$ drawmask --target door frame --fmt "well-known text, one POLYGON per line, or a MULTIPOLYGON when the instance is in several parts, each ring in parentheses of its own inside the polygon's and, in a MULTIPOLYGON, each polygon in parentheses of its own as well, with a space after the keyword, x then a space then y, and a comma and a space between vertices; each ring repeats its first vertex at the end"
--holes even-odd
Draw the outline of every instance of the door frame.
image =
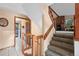
MULTIPOLYGON (((14 48, 16 45, 16 18, 27 20, 29 21, 29 26, 30 30, 29 30, 31 34, 31 21, 26 15, 26 17, 14 16, 14 48)), ((22 47, 23 49, 23 44, 22 47)), ((22 40, 22 39, 21 38, 21 40, 22 40)))

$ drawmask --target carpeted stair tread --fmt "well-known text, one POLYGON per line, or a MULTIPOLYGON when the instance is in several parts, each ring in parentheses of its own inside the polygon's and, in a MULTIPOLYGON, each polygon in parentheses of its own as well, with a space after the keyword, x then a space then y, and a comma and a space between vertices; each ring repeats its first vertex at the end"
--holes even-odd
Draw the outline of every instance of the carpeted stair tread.
POLYGON ((73 34, 71 33, 56 33, 53 35, 57 37, 68 38, 73 39, 73 34))
POLYGON ((74 50, 73 47, 74 49, 74 46, 66 43, 55 41, 51 41, 50 45, 52 46, 53 45, 60 48, 65 49, 71 52, 75 51, 74 50))
POLYGON ((73 37, 73 33, 67 32, 62 33, 64 32, 60 33, 59 31, 58 33, 56 32, 52 38, 52 40, 51 40, 49 45, 48 46, 48 51, 46 51, 47 56, 48 55, 52 55, 53 53, 53 52, 59 55, 64 56, 73 56, 74 54, 74 44, 73 37))
POLYGON ((70 44, 74 45, 72 44, 74 44, 73 39, 66 38, 58 37, 53 37, 52 40, 54 40, 64 42, 70 44))
POLYGON ((48 48, 48 49, 57 53, 64 56, 73 56, 73 53, 64 49, 54 46, 49 45, 48 48))
POLYGON ((50 50, 47 50, 45 53, 46 56, 62 56, 58 54, 57 53, 50 50))
POLYGON ((50 42, 50 45, 52 45, 63 48, 64 49, 68 50, 72 52, 74 51, 74 46, 73 45, 62 42, 53 40, 50 42))

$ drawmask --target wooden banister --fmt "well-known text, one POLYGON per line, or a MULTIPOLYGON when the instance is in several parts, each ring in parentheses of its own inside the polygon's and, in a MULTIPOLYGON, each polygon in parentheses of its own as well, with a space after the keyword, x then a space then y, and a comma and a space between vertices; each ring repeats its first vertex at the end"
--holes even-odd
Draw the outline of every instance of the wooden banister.
POLYGON ((32 44, 32 55, 35 56, 37 55, 37 42, 36 44, 37 40, 37 36, 33 36, 32 39, 33 37, 32 44))
POLYGON ((59 17, 59 16, 49 5, 49 9, 52 11, 59 17))
POLYGON ((53 16, 52 11, 49 7, 48 13, 50 18, 53 24, 54 20, 53 22, 53 16))
POLYGON ((52 24, 44 35, 44 41, 46 39, 53 27, 53 24, 52 24))
POLYGON ((54 21, 55 21, 53 17, 52 11, 58 16, 59 16, 49 5, 48 9, 49 7, 48 13, 50 18, 52 22, 52 23, 48 30, 47 31, 44 35, 44 40, 45 40, 47 36, 48 36, 54 25, 54 21))
POLYGON ((37 36, 33 36, 33 40, 32 43, 33 41, 32 46, 32 52, 33 56, 41 56, 42 54, 42 42, 43 36, 41 35, 37 36))
POLYGON ((27 42, 26 45, 27 45, 25 49, 24 46, 24 32, 22 35, 22 47, 23 49, 22 50, 24 55, 29 55, 26 51, 29 51, 27 50, 32 49, 31 52, 33 54, 29 54, 34 56, 38 56, 42 55, 42 51, 41 53, 42 47, 42 43, 41 42, 43 38, 43 35, 36 36, 31 34, 32 33, 26 33, 27 38, 27 42), (31 41, 28 40, 32 40, 32 43, 30 44, 31 41), (32 46, 31 47, 31 45, 32 45, 32 46))
POLYGON ((25 56, 26 55, 29 53, 25 53, 25 51, 31 48, 32 48, 31 41, 32 37, 31 39, 32 35, 31 33, 26 33, 26 41, 26 47, 24 49, 25 42, 24 38, 25 39, 24 37, 25 35, 23 32, 22 34, 22 52, 25 56))

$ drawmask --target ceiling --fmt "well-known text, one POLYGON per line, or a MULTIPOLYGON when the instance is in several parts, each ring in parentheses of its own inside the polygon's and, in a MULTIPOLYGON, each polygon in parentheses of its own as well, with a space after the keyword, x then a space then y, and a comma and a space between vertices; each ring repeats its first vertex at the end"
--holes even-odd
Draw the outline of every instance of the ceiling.
MULTIPOLYGON (((32 18, 37 20, 39 18, 40 19, 39 15, 40 17, 41 15, 41 6, 45 4, 33 3, 0 3, 0 11, 3 7, 4 10, 11 10, 15 12, 19 13, 30 16, 32 18), (38 15, 37 17, 36 19, 36 15, 38 15), (35 18, 34 16, 35 14, 35 18)), ((69 15, 74 15, 75 13, 75 4, 73 3, 55 3, 53 4, 48 4, 46 5, 50 5, 53 10, 60 16, 69 15)))
POLYGON ((51 7, 59 16, 70 15, 74 15, 75 13, 75 3, 55 3, 51 5, 51 7))
POLYGON ((37 3, 0 3, 0 11, 4 11, 14 13, 15 15, 19 14, 27 16, 32 20, 33 20, 33 23, 37 24, 39 28, 39 30, 42 26, 41 22, 42 24, 42 19, 41 21, 42 17, 41 6, 41 4, 37 3), (38 21, 39 19, 39 23, 38 21), (40 24, 41 24, 41 25, 40 26, 40 24))

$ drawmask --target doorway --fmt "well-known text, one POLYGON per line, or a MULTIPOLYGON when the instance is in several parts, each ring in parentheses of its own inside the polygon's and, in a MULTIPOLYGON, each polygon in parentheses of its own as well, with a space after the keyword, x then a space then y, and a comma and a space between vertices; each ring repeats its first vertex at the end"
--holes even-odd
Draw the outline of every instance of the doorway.
POLYGON ((56 26, 55 24, 56 28, 55 26, 56 31, 66 31, 71 32, 69 31, 74 32, 74 15, 69 15, 67 16, 60 16, 56 18, 56 26))
POLYGON ((31 23, 30 19, 21 17, 16 17, 15 15, 15 38, 14 42, 15 48, 17 52, 18 55, 23 55, 23 53, 22 53, 25 48, 26 48, 27 44, 27 36, 26 35, 28 32, 31 33, 31 23), (23 34, 25 35, 22 35, 23 34), (23 39, 23 37, 24 37, 24 38, 23 39), (23 40, 23 41, 22 42, 22 40, 23 40), (25 45, 22 45, 23 44, 25 45))

